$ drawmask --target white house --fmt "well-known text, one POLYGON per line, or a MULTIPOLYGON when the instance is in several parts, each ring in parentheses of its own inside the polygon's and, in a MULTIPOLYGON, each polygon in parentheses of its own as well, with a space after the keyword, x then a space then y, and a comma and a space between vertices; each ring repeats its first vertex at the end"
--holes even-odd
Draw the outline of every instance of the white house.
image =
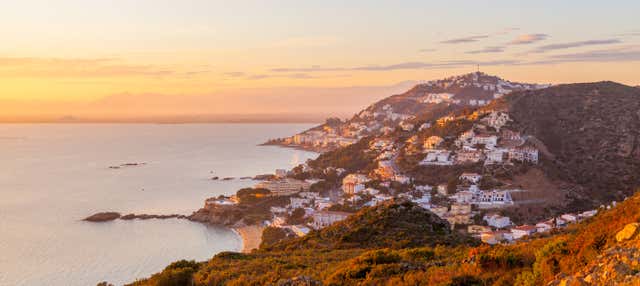
POLYGON ((534 226, 530 225, 521 225, 523 226, 518 226, 510 229, 512 233, 514 239, 520 239, 520 238, 534 234, 537 230, 538 229, 534 226))
POLYGON ((554 227, 554 225, 552 221, 544 221, 546 222, 541 222, 536 224, 536 230, 538 233, 542 233, 547 232, 553 229, 554 227))
POLYGON ((418 164, 423 165, 452 165, 453 163, 450 159, 451 155, 451 151, 445 150, 429 150, 426 155, 424 159, 418 164))
POLYGON ((364 190, 364 183, 368 182, 369 180, 370 179, 366 176, 361 174, 348 174, 342 181, 342 188, 343 192, 349 194, 353 194, 358 192, 364 190))
POLYGON ((574 223, 578 221, 578 216, 574 214, 570 214, 564 214, 560 216, 562 219, 569 223, 574 223))
POLYGON ((483 218, 487 223, 487 224, 496 228, 504 228, 511 225, 511 222, 509 217, 498 215, 500 214, 488 214, 483 217, 483 218))
POLYGON ((312 214, 313 221, 311 225, 313 228, 318 229, 326 227, 336 222, 346 219, 350 214, 350 213, 335 211, 318 211, 312 214))
POLYGON ((465 172, 461 174, 459 178, 462 181, 466 181, 475 184, 479 182, 482 178, 482 175, 481 175, 477 173, 465 172))

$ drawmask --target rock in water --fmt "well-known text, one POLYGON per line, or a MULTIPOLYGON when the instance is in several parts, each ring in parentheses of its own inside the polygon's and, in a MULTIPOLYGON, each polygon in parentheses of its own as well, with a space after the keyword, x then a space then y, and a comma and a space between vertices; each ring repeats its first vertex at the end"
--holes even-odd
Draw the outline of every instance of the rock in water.
POLYGON ((102 222, 111 221, 117 219, 121 217, 121 214, 116 212, 101 212, 92 215, 84 219, 85 221, 96 222, 102 222))

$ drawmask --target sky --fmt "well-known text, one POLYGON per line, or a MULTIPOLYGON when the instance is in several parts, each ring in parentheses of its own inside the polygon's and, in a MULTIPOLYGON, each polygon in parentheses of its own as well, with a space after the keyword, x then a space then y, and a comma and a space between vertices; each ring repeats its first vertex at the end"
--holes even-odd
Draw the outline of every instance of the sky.
POLYGON ((537 83, 564 83, 609 80, 631 85, 640 85, 640 23, 637 19, 640 1, 594 1, 590 0, 540 1, 463 0, 443 1, 173 1, 156 0, 106 1, 59 1, 0 0, 0 121, 113 120, 132 121, 153 118, 226 118, 239 117, 302 118, 313 121, 328 115, 347 116, 383 97, 402 92, 418 82, 472 72, 479 64, 482 71, 513 81, 537 83))

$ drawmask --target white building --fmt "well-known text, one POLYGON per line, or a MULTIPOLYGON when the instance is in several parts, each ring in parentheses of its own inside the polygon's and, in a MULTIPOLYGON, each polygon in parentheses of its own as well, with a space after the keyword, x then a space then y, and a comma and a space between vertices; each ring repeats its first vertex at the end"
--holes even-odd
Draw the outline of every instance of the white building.
POLYGON ((479 182, 482 178, 482 175, 481 175, 477 173, 465 172, 461 174, 459 178, 462 181, 466 181, 475 184, 479 182))
POLYGON ((496 228, 504 228, 510 226, 511 224, 510 218, 505 216, 502 216, 498 214, 488 214, 483 217, 483 218, 487 223, 487 224, 496 228))
POLYGON ((318 211, 312 214, 313 221, 310 225, 315 229, 320 229, 331 225, 336 222, 341 221, 347 218, 350 214, 350 213, 335 211, 318 211))
POLYGON ((364 183, 368 182, 369 178, 366 176, 362 174, 350 174, 346 176, 345 176, 342 181, 342 189, 344 193, 349 194, 354 194, 359 192, 365 189, 364 183))
POLYGON ((530 162, 535 164, 538 163, 539 156, 539 152, 537 148, 526 146, 520 146, 522 147, 518 147, 510 149, 509 148, 508 155, 510 160, 514 160, 524 162, 530 162))
POLYGON ((531 235, 535 233, 536 233, 537 229, 535 226, 529 225, 521 225, 523 226, 518 226, 511 229, 512 234, 514 239, 519 239, 523 237, 531 235))
POLYGON ((555 227, 553 222, 551 221, 544 221, 546 222, 541 222, 536 224, 536 232, 541 233, 547 232, 551 230, 555 227))
POLYGON ((451 154, 451 152, 447 150, 431 150, 429 151, 428 151, 425 157, 419 164, 422 165, 452 165, 453 161, 450 160, 451 154))

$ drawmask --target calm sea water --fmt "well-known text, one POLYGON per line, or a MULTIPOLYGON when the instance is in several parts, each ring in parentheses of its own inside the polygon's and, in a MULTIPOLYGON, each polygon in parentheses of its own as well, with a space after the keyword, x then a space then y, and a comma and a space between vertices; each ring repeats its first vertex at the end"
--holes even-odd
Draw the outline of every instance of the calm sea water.
POLYGON ((19 124, 15 125, 0 125, 0 285, 92 285, 105 280, 118 284, 129 282, 161 270, 167 264, 182 258, 204 260, 221 251, 241 249, 241 241, 232 231, 181 220, 116 221, 98 224, 81 221, 84 217, 99 211, 117 211, 123 213, 172 214, 189 214, 201 206, 205 198, 222 194, 233 194, 237 189, 254 184, 251 180, 213 181, 209 177, 240 177, 272 172, 276 168, 288 168, 318 154, 275 147, 256 146, 268 138, 289 135, 311 126, 306 124, 183 124, 179 125, 127 124, 59 124, 19 124), (112 169, 107 167, 130 162, 147 162, 143 166, 112 169))

